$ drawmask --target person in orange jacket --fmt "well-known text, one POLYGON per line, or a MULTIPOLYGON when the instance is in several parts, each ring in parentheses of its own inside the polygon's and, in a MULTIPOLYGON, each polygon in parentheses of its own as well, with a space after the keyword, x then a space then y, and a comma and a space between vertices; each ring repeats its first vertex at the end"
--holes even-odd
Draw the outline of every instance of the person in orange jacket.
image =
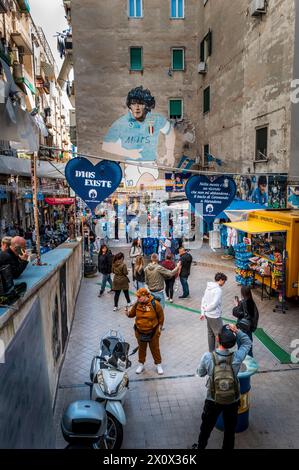
POLYGON ((127 316, 131 318, 135 317, 135 323, 134 327, 135 331, 135 335, 139 346, 139 364, 136 370, 137 375, 144 371, 144 365, 146 358, 147 345, 148 343, 159 375, 163 374, 162 362, 159 343, 160 336, 164 321, 164 314, 163 309, 159 302, 155 299, 153 297, 146 288, 141 288, 136 292, 137 298, 137 302, 135 303, 127 314, 127 316))

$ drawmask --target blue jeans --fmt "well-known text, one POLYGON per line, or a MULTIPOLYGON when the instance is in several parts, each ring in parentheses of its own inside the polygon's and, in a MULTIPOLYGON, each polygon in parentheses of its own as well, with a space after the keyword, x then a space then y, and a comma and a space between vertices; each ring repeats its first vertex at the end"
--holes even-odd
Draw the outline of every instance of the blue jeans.
MULTIPOLYGON (((249 356, 253 357, 253 350, 252 345, 248 353, 249 356)), ((253 340, 252 332, 246 332, 246 333, 251 340, 252 342, 253 340)), ((240 343, 240 342, 237 338, 237 345, 239 349, 240 343)))
POLYGON ((164 311, 165 305, 165 300, 164 291, 160 291, 162 292, 150 292, 153 296, 154 298, 160 302, 161 306, 163 309, 164 311))
POLYGON ((180 280, 183 290, 183 296, 185 297, 189 296, 189 291, 188 278, 182 277, 180 275, 180 280))
POLYGON ((106 290, 105 289, 107 282, 109 283, 111 290, 112 288, 112 284, 111 275, 109 274, 102 274, 102 280, 100 293, 102 293, 106 290))

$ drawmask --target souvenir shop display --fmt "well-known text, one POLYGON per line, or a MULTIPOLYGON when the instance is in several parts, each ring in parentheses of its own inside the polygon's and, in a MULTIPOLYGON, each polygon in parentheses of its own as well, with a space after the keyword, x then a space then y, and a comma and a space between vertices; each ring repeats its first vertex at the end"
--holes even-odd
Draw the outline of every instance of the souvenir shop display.
POLYGON ((272 233, 270 234, 260 234, 252 235, 251 241, 252 243, 252 249, 254 256, 249 260, 251 261, 250 268, 255 273, 254 280, 260 282, 261 280, 270 298, 271 295, 271 291, 275 289, 278 293, 284 289, 285 279, 285 267, 283 261, 283 255, 285 234, 279 233, 272 233), (271 289, 267 291, 267 286, 271 289), (265 279, 266 276, 269 280, 265 279))
POLYGON ((253 283, 254 275, 250 267, 250 258, 252 257, 252 253, 253 252, 249 251, 250 247, 244 243, 239 244, 234 246, 235 254, 236 278, 237 283, 241 285, 251 286, 253 283))
MULTIPOLYGON (((246 238, 250 239, 250 248, 252 255, 249 259, 249 264, 248 268, 254 275, 254 285, 260 284, 262 287, 262 295, 264 290, 268 292, 269 298, 275 296, 278 301, 274 311, 285 313, 287 308, 285 299, 299 297, 299 215, 298 211, 290 210, 285 210, 275 211, 269 210, 265 211, 259 210, 250 212, 246 221, 235 221, 224 224, 229 228, 234 228, 240 233, 246 233, 246 238)), ((245 269, 243 264, 239 269, 245 269)), ((245 273, 241 273, 244 277, 245 273)))

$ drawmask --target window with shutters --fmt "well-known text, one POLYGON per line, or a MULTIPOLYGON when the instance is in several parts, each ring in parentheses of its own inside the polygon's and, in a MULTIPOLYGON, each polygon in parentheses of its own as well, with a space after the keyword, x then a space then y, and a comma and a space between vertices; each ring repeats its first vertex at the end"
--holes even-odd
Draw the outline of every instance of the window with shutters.
POLYGON ((142 18, 143 14, 143 11, 142 0, 128 0, 128 16, 131 18, 142 18))
POLYGON ((182 71, 185 69, 184 58, 184 48, 173 48, 172 51, 172 70, 177 71, 182 71))
POLYGON ((142 47, 131 47, 130 50, 130 70, 135 71, 139 71, 143 70, 142 59, 142 47))
POLYGON ((268 127, 264 127, 256 129, 256 155, 255 160, 258 161, 267 161, 268 145, 268 127))
POLYGON ((184 17, 184 0, 171 0, 171 18, 174 19, 183 19, 184 17))
POLYGON ((204 167, 209 166, 209 161, 208 157, 210 152, 210 148, 209 144, 205 144, 207 145, 204 145, 204 150, 203 161, 203 165, 204 167))
POLYGON ((183 100, 181 99, 170 99, 169 102, 169 118, 172 119, 181 119, 183 116, 183 100))
POLYGON ((202 62, 206 62, 209 56, 211 56, 212 52, 212 32, 210 29, 209 31, 206 35, 201 42, 200 47, 200 61, 202 62))
POLYGON ((209 112, 210 110, 210 86, 205 89, 204 88, 203 95, 203 112, 204 114, 209 112))

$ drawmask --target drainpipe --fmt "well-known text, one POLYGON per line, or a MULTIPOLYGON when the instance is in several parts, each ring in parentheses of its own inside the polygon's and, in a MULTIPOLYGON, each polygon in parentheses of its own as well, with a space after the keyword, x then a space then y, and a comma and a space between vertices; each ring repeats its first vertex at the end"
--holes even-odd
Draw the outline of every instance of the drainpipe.
MULTIPOLYGON (((289 178, 290 182, 296 180, 298 183, 299 177, 299 135, 298 131, 299 125, 299 103, 291 103, 291 147, 289 169, 289 178)), ((299 47, 299 2, 295 1, 295 26, 294 49, 293 79, 294 80, 299 79, 299 56, 296 52, 299 47)), ((298 85, 296 85, 297 89, 298 91, 298 85)))

